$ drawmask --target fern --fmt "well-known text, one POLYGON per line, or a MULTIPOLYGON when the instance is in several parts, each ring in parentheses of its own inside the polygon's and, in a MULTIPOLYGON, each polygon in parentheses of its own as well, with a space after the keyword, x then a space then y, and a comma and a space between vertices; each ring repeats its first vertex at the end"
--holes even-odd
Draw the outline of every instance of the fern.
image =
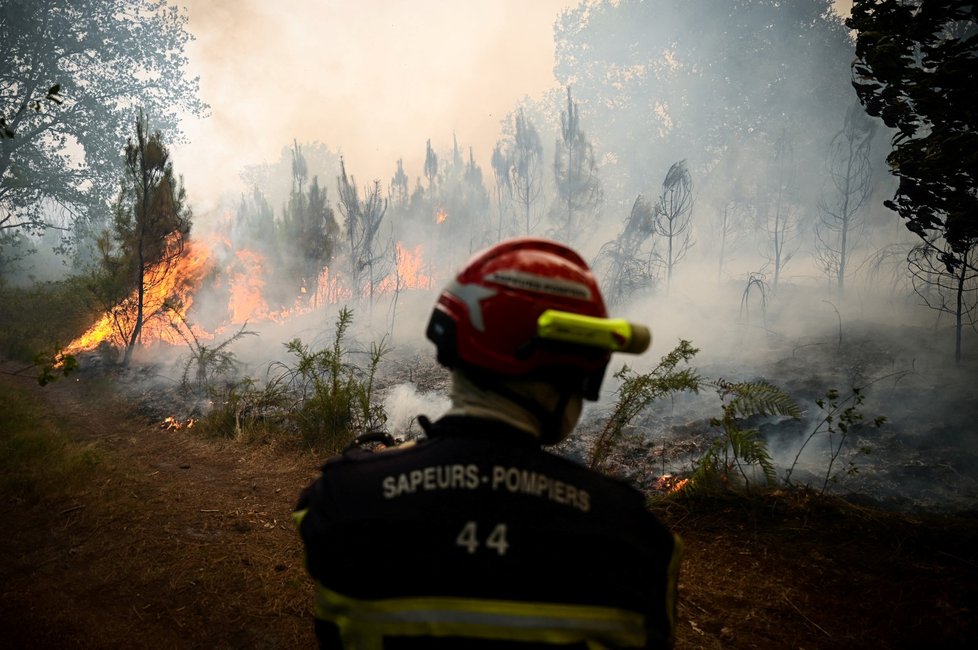
POLYGON ((696 463, 696 468, 686 489, 703 491, 718 487, 734 487, 738 477, 749 494, 755 468, 760 470, 766 485, 771 486, 777 482, 776 470, 763 438, 757 429, 744 426, 744 419, 755 417, 789 417, 797 419, 801 416, 801 410, 795 401, 781 389, 766 382, 745 382, 733 383, 721 380, 713 382, 723 403, 722 416, 710 419, 711 426, 719 428, 720 432, 696 463))
POLYGON ((620 440, 624 430, 636 416, 655 400, 672 393, 687 391, 698 392, 701 380, 693 368, 676 369, 682 363, 688 363, 699 350, 686 340, 681 340, 676 348, 661 358, 656 368, 646 374, 637 374, 626 365, 613 376, 623 381, 617 390, 618 397, 614 410, 593 445, 588 463, 591 468, 600 469, 620 440))

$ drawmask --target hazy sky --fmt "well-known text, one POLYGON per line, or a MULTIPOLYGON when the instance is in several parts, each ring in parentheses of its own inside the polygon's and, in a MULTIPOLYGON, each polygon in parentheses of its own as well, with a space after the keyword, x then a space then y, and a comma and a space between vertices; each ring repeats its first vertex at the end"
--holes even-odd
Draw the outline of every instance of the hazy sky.
POLYGON ((463 147, 471 147, 486 174, 491 150, 501 134, 501 122, 523 96, 537 97, 557 84, 553 78, 553 25, 559 13, 579 0, 211 0, 177 0, 188 11, 190 32, 196 37, 189 50, 191 73, 200 76, 202 99, 211 105, 211 117, 184 124, 190 144, 173 148, 177 171, 184 176, 192 204, 205 209, 226 190, 241 191, 238 173, 245 165, 274 161, 292 140, 321 142, 344 155, 348 169, 362 185, 376 178, 387 184, 400 157, 412 182, 421 174, 427 138, 439 154, 449 149, 454 131, 463 147))
POLYGON ((344 154, 347 166, 361 184, 378 177, 387 185, 398 157, 403 157, 410 178, 421 175, 426 139, 440 152, 450 147, 454 131, 464 147, 472 146, 483 168, 500 133, 500 122, 523 95, 534 97, 555 84, 553 77, 553 24, 561 9, 575 5, 577 0, 342 0, 180 0, 189 15, 189 29, 196 38, 189 50, 192 73, 200 76, 202 98, 211 105, 211 117, 184 125, 191 144, 174 149, 177 171, 183 174, 193 203, 208 202, 238 182, 237 173, 245 165, 277 160, 281 149, 293 141, 318 141, 344 154))

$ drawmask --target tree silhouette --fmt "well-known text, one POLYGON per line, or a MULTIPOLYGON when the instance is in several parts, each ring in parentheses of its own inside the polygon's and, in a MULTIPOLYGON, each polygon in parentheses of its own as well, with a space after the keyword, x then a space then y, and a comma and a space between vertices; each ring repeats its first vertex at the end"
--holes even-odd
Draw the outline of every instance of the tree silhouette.
POLYGON ((561 112, 561 136, 557 143, 554 166, 556 186, 561 206, 558 210, 556 234, 557 238, 571 244, 576 236, 580 234, 584 216, 600 204, 602 197, 602 188, 597 172, 597 165, 592 145, 580 125, 579 108, 577 103, 573 101, 570 87, 568 85, 566 110, 561 112))
POLYGON ((150 132, 148 120, 141 112, 135 123, 135 137, 128 140, 125 150, 125 174, 114 208, 114 240, 117 247, 113 253, 105 239, 105 266, 117 279, 117 287, 123 297, 112 310, 116 325, 125 345, 123 366, 130 363, 134 349, 139 345, 144 324, 164 311, 169 295, 159 295, 160 288, 166 286, 183 253, 184 243, 190 232, 192 218, 182 185, 174 176, 171 162, 160 131, 150 132))
POLYGON ((207 109, 197 98, 198 80, 187 75, 184 51, 191 36, 185 30, 187 19, 180 9, 160 0, 133 5, 129 0, 19 0, 0 3, 0 111, 4 132, 15 137, 0 137, 0 228, 41 230, 55 225, 71 232, 70 224, 54 224, 44 206, 52 204, 63 207, 67 221, 103 218, 119 181, 118 148, 131 131, 133 107, 141 107, 159 127, 179 140, 176 126, 181 115, 202 115, 207 109))
POLYGON ((920 243, 908 260, 916 283, 931 284, 940 294, 950 292, 950 298, 927 304, 953 313, 955 320, 955 360, 961 362, 961 327, 974 309, 976 268, 974 251, 978 241, 978 85, 975 78, 975 62, 978 57, 978 4, 949 0, 906 2, 898 0, 856 0, 846 25, 857 32, 856 58, 853 64, 853 86, 866 111, 896 130, 887 162, 900 181, 894 198, 883 203, 906 221, 906 227, 920 238, 920 243))

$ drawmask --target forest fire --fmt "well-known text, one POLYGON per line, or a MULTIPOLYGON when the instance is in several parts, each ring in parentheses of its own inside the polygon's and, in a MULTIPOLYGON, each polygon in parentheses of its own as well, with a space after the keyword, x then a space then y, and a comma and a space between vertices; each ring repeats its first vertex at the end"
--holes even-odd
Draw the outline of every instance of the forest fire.
POLYGON ((447 212, 443 207, 439 207, 435 215, 435 223, 439 225, 443 224, 447 220, 448 214, 447 216, 447 212))
MULTIPOLYGON (((252 249, 239 249, 227 256, 228 263, 222 268, 215 250, 229 247, 229 242, 208 244, 200 241, 186 241, 179 257, 168 264, 162 263, 148 272, 145 287, 143 324, 140 339, 143 346, 162 342, 176 346, 187 342, 189 336, 199 341, 209 341, 226 325, 239 325, 249 322, 283 322, 322 306, 352 300, 354 293, 343 276, 324 265, 310 290, 303 284, 285 306, 277 308, 268 291, 272 278, 268 260, 263 253, 252 249), (196 323, 190 311, 200 290, 225 286, 226 314, 221 324, 209 332, 196 323)), ((126 299, 106 310, 95 324, 63 350, 62 355, 94 350, 105 342, 117 348, 124 347, 134 331, 138 296, 134 290, 126 299)), ((411 247, 397 241, 394 256, 395 265, 391 273, 374 284, 374 294, 389 294, 404 290, 430 289, 433 284, 432 273, 425 263, 423 245, 411 247)))
MULTIPOLYGON (((170 265, 162 264, 148 271, 145 283, 144 312, 141 340, 145 343, 160 341, 171 343, 181 342, 177 327, 187 327, 187 313, 193 303, 193 294, 213 267, 211 248, 198 242, 188 241, 183 244, 182 254, 170 265)), ((131 334, 135 328, 137 295, 135 289, 126 299, 108 309, 95 324, 63 350, 63 355, 94 349, 104 342, 122 344, 131 334)), ((200 328, 191 327, 193 334, 199 338, 212 338, 200 328)))

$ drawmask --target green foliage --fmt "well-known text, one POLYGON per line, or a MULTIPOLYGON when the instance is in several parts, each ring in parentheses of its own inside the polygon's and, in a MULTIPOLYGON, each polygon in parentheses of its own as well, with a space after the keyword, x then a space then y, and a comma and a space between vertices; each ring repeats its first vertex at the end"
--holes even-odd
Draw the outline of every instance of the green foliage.
POLYGON ((183 253, 184 244, 190 233, 192 217, 181 180, 176 178, 162 134, 159 130, 152 132, 147 118, 141 112, 135 124, 135 139, 130 137, 125 148, 125 172, 113 210, 113 236, 116 247, 113 251, 107 244, 103 254, 103 270, 117 280, 110 285, 124 292, 120 301, 106 305, 125 344, 124 365, 128 365, 135 347, 139 344, 143 325, 149 320, 166 310, 168 296, 160 295, 159 288, 166 285, 183 253))
MULTIPOLYGON (((43 96, 37 96, 27 100, 26 105, 35 112, 40 112, 42 109, 42 102, 46 102, 58 105, 62 104, 63 100, 59 98, 60 90, 60 84, 53 84, 43 96)), ((8 138, 11 139, 16 135, 5 117, 0 116, 0 139, 8 138)))
POLYGON ((40 353, 35 359, 35 363, 40 369, 38 380, 39 385, 44 386, 57 380, 61 377, 66 377, 79 368, 79 364, 75 356, 70 354, 63 354, 59 346, 53 354, 47 353, 40 353))
POLYGON ((670 352, 662 357, 658 365, 648 373, 637 374, 626 365, 614 376, 623 381, 617 391, 618 399, 610 417, 595 442, 588 460, 589 467, 600 469, 622 437, 623 433, 632 420, 654 401, 670 394, 685 391, 697 392, 700 385, 700 379, 694 369, 677 367, 681 364, 687 364, 700 351, 687 340, 680 340, 679 344, 670 352))
POLYGON ((978 106, 978 84, 974 83, 973 70, 978 49, 978 5, 952 0, 909 2, 902 0, 856 0, 846 24, 856 32, 856 59, 853 64, 853 85, 867 112, 896 129, 887 163, 899 182, 894 198, 883 203, 906 221, 907 228, 922 240, 908 259, 915 289, 931 307, 955 316, 955 361, 961 362, 961 331, 967 316, 972 322, 976 303, 978 272, 974 257, 978 244, 978 106))
MULTIPOLYGON (((787 123, 801 160, 824 150, 823 136, 851 98, 849 67, 853 50, 846 30, 829 0, 731 2, 727 0, 602 0, 569 7, 554 24, 555 55, 554 74, 561 85, 571 84, 603 153, 613 151, 620 161, 630 161, 616 181, 630 190, 648 187, 649 170, 666 169, 676 152, 689 152, 690 171, 697 177, 709 169, 712 187, 745 188, 756 182, 757 166, 738 164, 748 148, 757 156, 765 143, 773 142, 787 123), (661 60, 662 52, 669 52, 669 65, 649 64, 661 60), (693 25, 696 37, 684 39, 693 25)), ((619 200, 630 200, 636 195, 631 191, 619 200)))
POLYGON ((687 490, 702 491, 741 484, 749 494, 758 468, 766 485, 776 484, 776 472, 765 442, 756 428, 747 426, 745 421, 757 417, 784 417, 799 418, 802 412, 795 401, 781 389, 765 382, 747 382, 733 383, 719 380, 714 383, 723 405, 721 417, 710 419, 711 426, 718 428, 720 435, 715 438, 697 462, 687 490))
MULTIPOLYGON (((792 463, 785 473, 784 482, 792 486, 791 477, 805 448, 817 436, 826 437, 829 451, 829 458, 820 492, 824 493, 830 481, 837 481, 841 472, 850 475, 857 473, 859 469, 851 457, 844 468, 833 473, 833 469, 840 456, 845 449, 848 438, 854 427, 864 423, 865 417, 861 409, 865 396, 862 388, 854 387, 845 398, 841 398, 840 392, 836 389, 830 389, 823 398, 814 401, 824 414, 800 446, 792 463)), ((886 421, 885 416, 876 416, 871 423, 879 429, 886 421)), ((855 450, 855 455, 869 454, 871 450, 864 446, 855 450)))
POLYGON ((118 177, 118 152, 130 125, 134 106, 142 106, 167 132, 175 128, 180 115, 203 115, 207 107, 198 100, 198 82, 186 73, 185 47, 191 37, 186 28, 186 12, 161 0, 139 3, 128 0, 48 0, 41 2, 18 0, 0 3, 0 114, 4 136, 0 168, 0 226, 39 230, 45 226, 45 202, 63 206, 78 220, 101 217, 118 177))
POLYGON ((315 350, 297 338, 286 344, 287 351, 295 358, 293 364, 277 363, 272 365, 278 372, 268 384, 274 392, 280 391, 289 396, 288 413, 303 441, 310 445, 324 449, 327 453, 341 450, 358 435, 380 427, 387 420, 382 406, 373 403, 374 379, 379 363, 388 350, 384 342, 372 344, 368 354, 369 360, 365 369, 347 361, 350 352, 345 348, 344 337, 353 320, 353 312, 345 307, 339 313, 332 347, 315 350))
POLYGON ((317 176, 313 176, 306 194, 302 188, 307 183, 308 167, 300 146, 294 141, 292 169, 293 173, 292 191, 283 212, 280 230, 280 238, 285 271, 296 296, 303 292, 309 300, 317 295, 319 275, 325 265, 331 262, 336 251, 339 228, 333 209, 329 203, 326 189, 321 187, 317 176))
POLYGON ((561 241, 571 242, 579 236, 581 227, 587 225, 585 219, 603 200, 603 189, 598 173, 598 165, 592 142, 583 130, 579 115, 579 104, 572 99, 571 86, 566 87, 567 98, 566 109, 560 112, 561 136, 557 141, 554 163, 554 179, 561 207, 554 207, 558 214, 555 218, 558 237, 561 241))
POLYGON ((288 395, 281 385, 267 385, 260 387, 253 378, 247 377, 225 384, 222 389, 214 388, 212 398, 217 405, 202 417, 195 425, 194 430, 205 436, 232 438, 240 442, 245 442, 255 437, 281 430, 287 425, 288 409, 291 403, 288 395))
POLYGON ((92 472, 102 461, 102 455, 95 446, 72 443, 66 430, 77 424, 64 421, 45 413, 43 406, 35 402, 25 389, 12 386, 0 393, 0 499, 34 499, 47 486, 53 485, 65 490, 76 489, 91 479, 92 472))
POLYGON ((88 301, 90 295, 82 278, 70 278, 59 282, 39 282, 27 287, 0 286, 0 356, 27 362, 36 362, 38 353, 57 349, 57 342, 70 341, 83 333, 95 318, 95 313, 88 301))

